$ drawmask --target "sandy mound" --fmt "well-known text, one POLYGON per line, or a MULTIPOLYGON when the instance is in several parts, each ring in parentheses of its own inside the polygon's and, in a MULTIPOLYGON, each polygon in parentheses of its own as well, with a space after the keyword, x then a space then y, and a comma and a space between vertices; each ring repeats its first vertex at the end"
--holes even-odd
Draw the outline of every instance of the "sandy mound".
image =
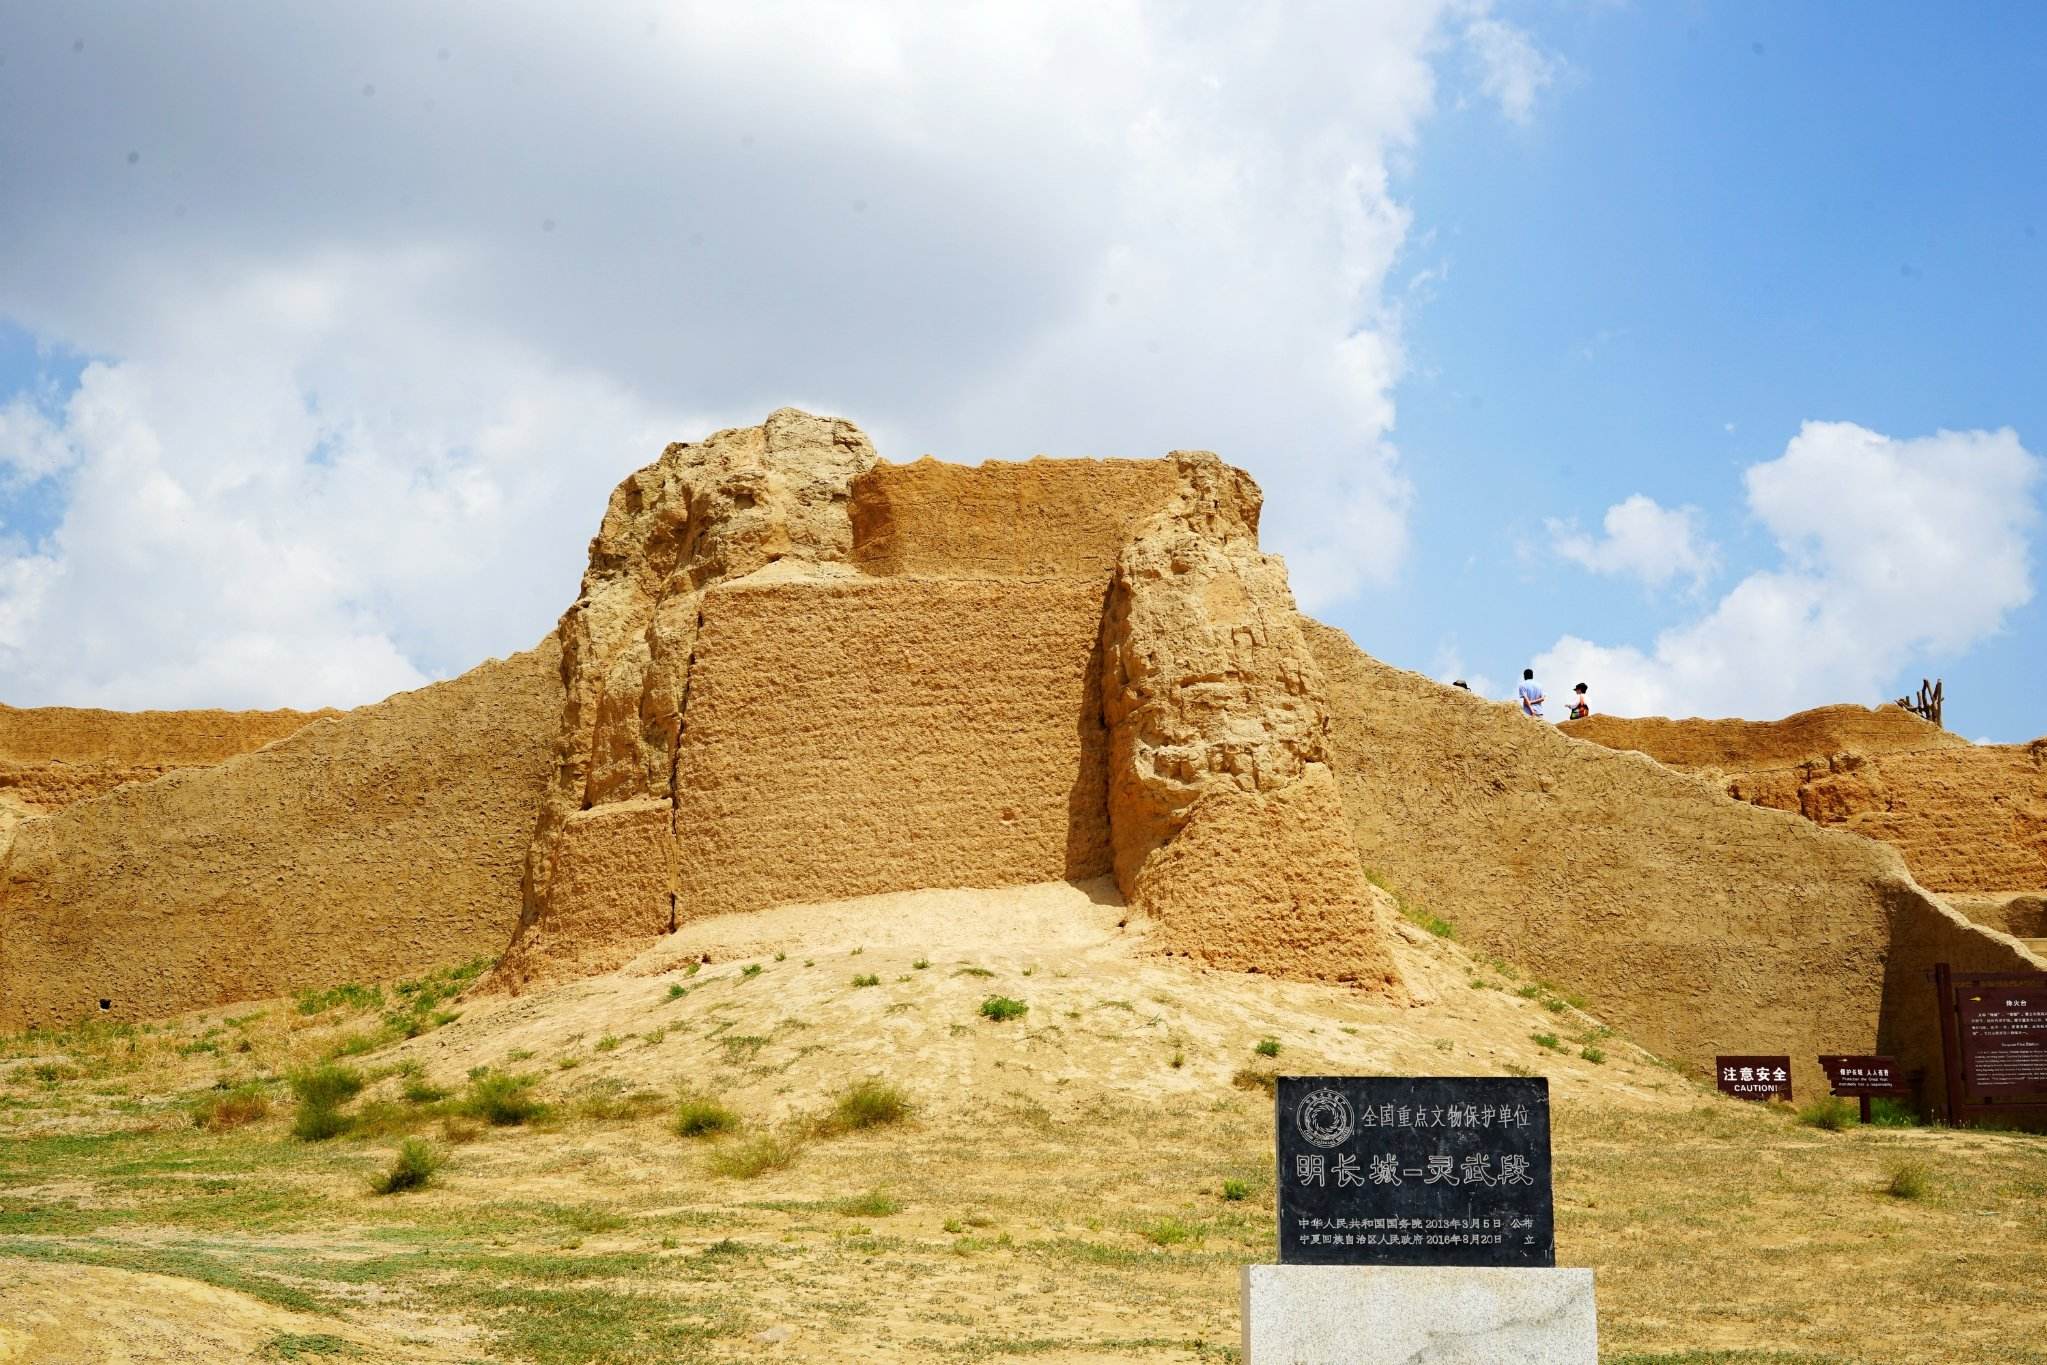
POLYGON ((458 1086, 477 1065, 536 1072, 556 1094, 613 1086, 696 1084, 751 1112, 783 1116, 815 1109, 823 1097, 862 1075, 887 1076, 936 1110, 971 1110, 995 1094, 1060 1110, 1110 1092, 1125 1101, 1211 1096, 1240 1068, 1261 1064, 1250 1048, 1262 1036, 1286 1038, 1285 1068, 1420 1074, 1497 1074, 1504 1064, 1539 1065, 1568 1090, 1586 1086, 1615 1101, 1653 1103, 1672 1079, 1633 1047, 1615 1041, 1604 1065, 1538 1047, 1533 1032, 1601 1033, 1598 1022, 1573 1010, 1553 1011, 1517 994, 1502 972, 1403 920, 1388 935, 1401 975, 1426 1005, 1397 1005, 1352 988, 1210 969, 1158 954, 1107 879, 1002 889, 898 893, 710 918, 686 926, 619 970, 521 997, 472 999, 458 1022, 402 1045, 396 1056, 419 1061, 438 1083, 458 1086), (1025 1001, 1029 1013, 1007 1024, 982 1018, 980 1004, 995 994, 1025 1001))

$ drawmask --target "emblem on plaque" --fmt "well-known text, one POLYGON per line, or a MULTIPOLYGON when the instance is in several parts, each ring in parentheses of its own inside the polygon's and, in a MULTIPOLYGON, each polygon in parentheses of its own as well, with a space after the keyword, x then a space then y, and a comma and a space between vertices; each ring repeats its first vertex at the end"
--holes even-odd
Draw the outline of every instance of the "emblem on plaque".
POLYGON ((1304 1141, 1318 1148, 1335 1147, 1350 1138, 1355 1131, 1354 1112, 1348 1099, 1339 1091, 1329 1088, 1318 1088, 1305 1095, 1297 1105, 1295 1117, 1297 1129, 1304 1141))

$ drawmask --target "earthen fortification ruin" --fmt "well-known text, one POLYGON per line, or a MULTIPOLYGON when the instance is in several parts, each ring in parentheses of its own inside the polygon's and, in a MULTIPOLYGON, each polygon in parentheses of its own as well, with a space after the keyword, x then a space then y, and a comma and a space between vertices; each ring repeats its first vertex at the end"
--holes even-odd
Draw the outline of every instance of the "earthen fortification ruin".
POLYGON ((2024 745, 1975 745, 1895 705, 1872 708, 1834 706, 1803 712, 1780 721, 1630 719, 1598 716, 1560 726, 1566 732, 1613 748, 1634 750, 1713 782, 1737 800, 1801 815, 1816 824, 1851 831, 1897 848, 1916 879, 1991 927, 2037 929, 2020 937, 2047 937, 2047 926, 2036 926, 2019 911, 2005 917, 1997 907, 2047 894, 2047 739, 2024 745))
POLYGON ((292 733, 314 719, 339 714, 332 711, 119 711, 63 707, 25 709, 0 704, 0 812, 22 815, 46 814, 82 799, 100 795, 123 783, 152 781, 172 771, 212 766, 292 733))
MULTIPOLYGON (((852 423, 783 409, 761 424, 670 447, 611 495, 576 599, 540 648, 437 685, 305 725, 253 752, 107 791, 22 820, 0 876, 0 1027, 57 1024, 100 1013, 131 1019, 495 955, 488 988, 522 993, 614 966, 691 919, 893 891, 1113 877, 1148 944, 1210 967, 1337 982, 1397 1004, 1412 998, 1386 949, 1387 886, 1484 950, 1528 964, 1657 1051, 1699 1068, 1717 1051, 1862 1051, 1882 1046, 1929 1067, 1922 967, 1938 958, 1963 969, 2038 963, 2004 925, 1971 922, 1921 885, 1891 845, 1733 796, 1716 780, 1571 735, 1377 661, 1296 610, 1281 562, 1258 548, 1259 492, 1247 475, 1202 451, 1146 460, 884 461, 852 423)), ((1883 761, 1965 752, 1932 744, 1883 761)))

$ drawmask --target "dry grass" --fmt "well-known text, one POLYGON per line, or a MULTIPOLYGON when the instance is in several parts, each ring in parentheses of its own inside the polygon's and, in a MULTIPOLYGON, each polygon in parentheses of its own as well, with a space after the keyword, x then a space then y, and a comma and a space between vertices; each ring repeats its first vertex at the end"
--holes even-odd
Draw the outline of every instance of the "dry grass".
POLYGON ((339 1001, 310 1016, 279 1007, 237 1025, 206 1017, 155 1032, 98 1030, 0 1043, 0 1282, 27 1282, 24 1314, 81 1312, 79 1274, 105 1276, 116 1300, 151 1272, 152 1313, 200 1326, 227 1303, 284 1317, 231 1358, 262 1358, 268 1340, 360 1342, 358 1359, 709 1362, 755 1358, 757 1333, 787 1325, 791 1358, 905 1361, 1220 1362, 1235 1359, 1237 1266, 1273 1256, 1270 1071, 1239 1070, 1251 1039, 1283 1037, 1289 1071, 1541 1066, 1554 1091, 1559 1262, 1598 1270, 1603 1347, 1614 1361, 2040 1365, 2047 1138, 1876 1126, 1819 1132, 1778 1113, 1714 1098, 1603 1037, 1604 1063, 1530 1047, 1528 1033, 1556 1016, 1538 998, 1464 988, 1475 966, 1454 944, 1435 943, 1457 988, 1455 1011, 1380 1009, 1338 991, 1168 967, 961 947, 927 933, 895 949, 872 938, 864 958, 887 983, 916 960, 977 958, 1009 980, 1034 961, 1032 1014, 997 1028, 975 1017, 986 983, 929 971, 908 987, 848 990, 849 957, 813 935, 814 970, 784 960, 771 992, 739 971, 774 945, 706 964, 683 999, 661 1003, 644 976, 624 978, 618 1012, 535 1037, 531 1016, 491 1054, 467 1041, 490 1009, 466 1001, 461 1026, 354 1058, 361 1093, 328 1100, 365 1129, 408 1112, 460 1155, 417 1194, 379 1199, 369 1187, 392 1169, 391 1144, 352 1130, 316 1145, 294 1141, 277 1114, 216 1131, 193 1125, 196 1105, 263 1078, 314 1067, 377 1006, 339 1001), (589 1057, 582 1069, 525 1079, 523 1098, 550 1111, 495 1127, 458 1100, 405 1102, 407 1088, 462 1091, 466 1068, 525 1049, 589 1057), (905 1112, 854 1094, 846 1079, 877 1071, 914 1087, 915 1122, 851 1122, 852 1114, 905 1112), (701 1103, 750 1127, 711 1122, 686 1146, 670 1133, 688 1111, 641 1089, 680 1074, 701 1103), (658 1002, 665 1040, 595 1053, 596 1039, 638 1035, 658 1002), (211 1286, 182 1307, 163 1285, 211 1286))

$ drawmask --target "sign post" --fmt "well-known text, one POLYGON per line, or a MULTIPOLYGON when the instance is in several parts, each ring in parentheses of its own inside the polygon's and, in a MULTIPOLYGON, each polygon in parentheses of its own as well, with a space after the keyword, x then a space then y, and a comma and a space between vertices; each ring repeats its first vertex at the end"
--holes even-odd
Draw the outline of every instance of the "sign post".
POLYGON ((1282 1077, 1275 1096, 1279 1265, 1245 1267, 1243 1274, 1243 1354, 1246 1365, 1357 1365, 1410 1360, 1596 1362, 1596 1308, 1590 1269, 1556 1269, 1547 1081, 1540 1078, 1282 1077))
POLYGON ((1871 1098, 1875 1096, 1899 1097, 1911 1094, 1896 1058, 1880 1056, 1820 1055, 1818 1060, 1829 1079, 1831 1093, 1838 1097, 1859 1099, 1860 1122, 1866 1125, 1872 1121, 1871 1098))

